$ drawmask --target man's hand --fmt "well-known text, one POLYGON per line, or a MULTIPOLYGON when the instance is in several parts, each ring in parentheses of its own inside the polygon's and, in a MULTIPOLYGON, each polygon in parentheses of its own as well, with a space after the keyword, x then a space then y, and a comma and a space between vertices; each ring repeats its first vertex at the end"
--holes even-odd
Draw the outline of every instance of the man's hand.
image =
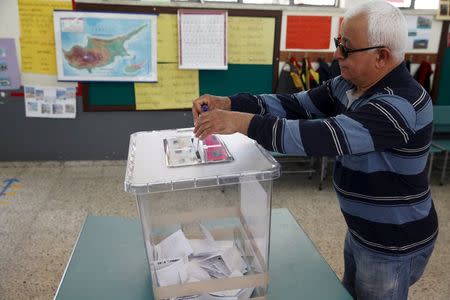
POLYGON ((227 111, 219 109, 215 109, 215 110, 204 112, 199 115, 195 124, 194 133, 198 138, 203 139, 207 136, 211 134, 231 134, 237 132, 247 135, 247 133, 250 122, 254 115, 253 114, 237 112, 227 111))
POLYGON ((203 113, 202 107, 203 105, 207 105, 208 109, 208 111, 212 111, 218 109, 224 110, 228 110, 228 112, 231 108, 231 100, 227 97, 216 96, 205 94, 198 98, 193 101, 192 110, 193 117, 194 121, 194 126, 197 122, 197 120, 200 114, 203 113))

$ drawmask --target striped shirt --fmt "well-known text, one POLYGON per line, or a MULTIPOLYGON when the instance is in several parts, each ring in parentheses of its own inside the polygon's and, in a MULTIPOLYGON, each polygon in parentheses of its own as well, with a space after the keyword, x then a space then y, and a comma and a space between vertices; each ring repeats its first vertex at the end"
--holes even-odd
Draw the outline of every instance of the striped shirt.
POLYGON ((232 110, 248 112, 255 114, 249 125, 248 136, 254 139, 268 150, 282 153, 309 156, 336 156, 333 184, 350 233, 362 244, 374 250, 396 254, 406 254, 425 247, 434 241, 438 232, 438 223, 427 178, 426 166, 432 134, 432 104, 430 95, 411 77, 403 62, 379 81, 361 96, 350 103, 347 92, 355 87, 340 76, 326 82, 320 87, 304 92, 288 95, 263 94, 255 96, 244 92, 230 97, 232 110))

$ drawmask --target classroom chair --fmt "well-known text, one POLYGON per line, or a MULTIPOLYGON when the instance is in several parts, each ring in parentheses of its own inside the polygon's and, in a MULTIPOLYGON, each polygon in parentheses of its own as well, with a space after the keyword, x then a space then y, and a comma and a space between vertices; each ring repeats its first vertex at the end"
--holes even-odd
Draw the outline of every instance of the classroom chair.
MULTIPOLYGON (((438 148, 437 149, 430 148, 430 156, 434 150, 433 154, 439 152, 444 152, 444 160, 441 173, 440 184, 443 185, 445 177, 447 165, 448 158, 448 154, 450 150, 450 106, 438 105, 433 105, 433 130, 432 147, 438 148)), ((430 165, 429 176, 431 171, 431 156, 430 159, 430 165)))
MULTIPOLYGON (((314 166, 316 161, 314 157, 306 157, 295 155, 286 154, 275 152, 270 152, 271 155, 281 164, 286 166, 288 163, 291 167, 290 168, 286 167, 281 167, 281 174, 293 174, 304 173, 308 174, 308 179, 312 178, 313 174, 317 172, 314 166)), ((328 161, 326 157, 320 157, 320 175, 319 190, 323 190, 322 189, 323 182, 326 177, 327 173, 327 163, 328 161)))
MULTIPOLYGON (((435 154, 437 154, 445 152, 445 149, 442 147, 438 145, 432 143, 430 146, 429 154, 428 171, 428 179, 429 183, 431 180, 431 176, 434 159, 435 154)), ((440 183, 441 185, 443 184, 443 180, 445 176, 445 168, 442 168, 440 183)), ((447 156, 445 156, 445 166, 446 164, 447 156)))

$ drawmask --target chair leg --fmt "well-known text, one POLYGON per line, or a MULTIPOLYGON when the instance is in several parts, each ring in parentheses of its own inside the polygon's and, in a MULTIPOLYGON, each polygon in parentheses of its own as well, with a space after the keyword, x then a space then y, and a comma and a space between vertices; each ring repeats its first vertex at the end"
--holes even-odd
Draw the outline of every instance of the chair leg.
POLYGON ((433 166, 434 154, 432 153, 430 153, 429 159, 428 170, 428 180, 429 184, 431 180, 432 164, 433 166))
POLYGON ((327 168, 326 170, 327 162, 327 157, 321 157, 321 170, 320 177, 319 190, 322 190, 322 185, 324 180, 326 176, 327 168))
POLYGON ((445 154, 443 167, 441 175, 440 185, 443 185, 444 183, 444 181, 446 170, 447 165, 448 157, 449 152, 447 151, 445 151, 445 154))
MULTIPOLYGON (((313 170, 314 166, 314 157, 311 157, 310 160, 310 169, 313 170)), ((312 179, 312 178, 314 171, 310 171, 308 177, 308 179, 312 179)))

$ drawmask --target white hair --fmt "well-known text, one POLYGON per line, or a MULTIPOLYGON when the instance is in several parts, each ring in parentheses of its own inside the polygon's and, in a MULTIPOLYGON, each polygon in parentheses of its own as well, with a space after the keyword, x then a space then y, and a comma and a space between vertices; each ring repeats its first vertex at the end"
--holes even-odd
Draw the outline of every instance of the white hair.
POLYGON ((398 62, 403 61, 406 48, 408 33, 407 25, 405 17, 398 8, 383 0, 375 0, 356 5, 347 10, 344 15, 344 19, 362 15, 367 16, 368 28, 368 40, 369 46, 385 46, 390 49, 394 59, 398 62))

